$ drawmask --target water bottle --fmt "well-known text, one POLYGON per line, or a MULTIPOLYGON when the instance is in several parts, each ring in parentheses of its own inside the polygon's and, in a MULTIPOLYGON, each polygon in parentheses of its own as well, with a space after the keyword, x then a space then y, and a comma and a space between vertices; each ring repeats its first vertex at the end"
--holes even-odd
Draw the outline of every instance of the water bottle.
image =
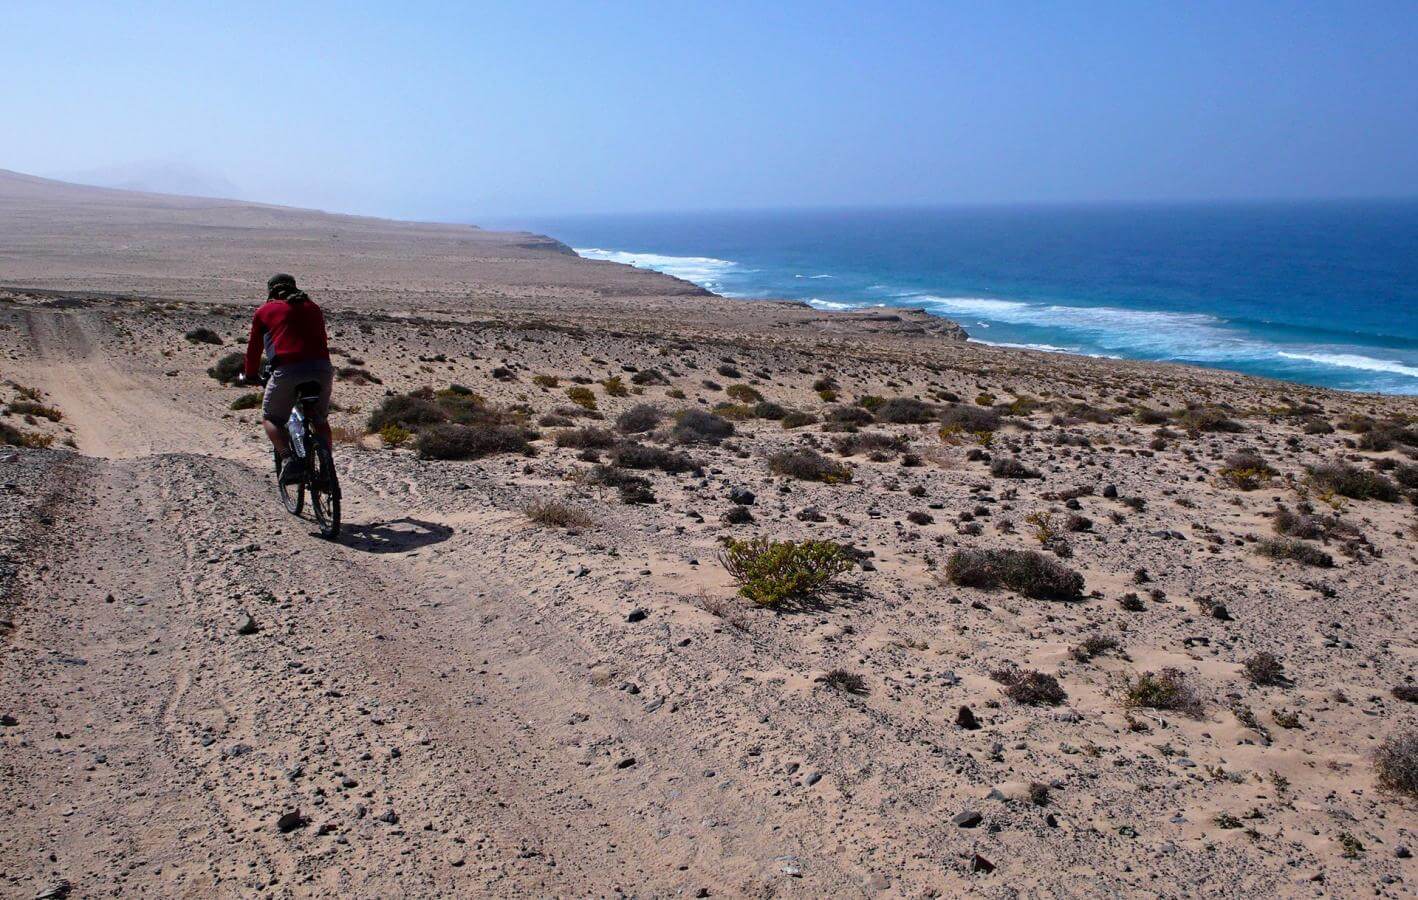
POLYGON ((298 410, 293 410, 287 424, 287 430, 290 437, 291 446, 295 454, 303 458, 305 454, 304 441, 304 421, 298 410))

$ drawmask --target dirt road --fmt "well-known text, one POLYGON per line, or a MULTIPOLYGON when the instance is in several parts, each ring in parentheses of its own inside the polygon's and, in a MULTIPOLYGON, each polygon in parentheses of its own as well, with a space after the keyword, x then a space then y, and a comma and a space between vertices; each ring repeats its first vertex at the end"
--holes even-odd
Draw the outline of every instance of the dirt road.
MULTIPOLYGON (((54 453, 45 474, 59 489, 45 534, 33 535, 34 565, 21 576, 4 676, 25 741, 3 765, 10 796, 30 798, 8 813, 2 868, 18 894, 69 882, 78 895, 149 893, 165 895, 355 893, 372 897, 481 891, 504 895, 735 891, 753 868, 734 848, 771 840, 772 827, 708 792, 682 790, 675 784, 673 732, 622 693, 595 690, 593 669, 601 661, 573 625, 544 614, 487 560, 476 523, 442 521, 407 491, 356 465, 348 472, 347 540, 322 542, 276 504, 259 443, 240 443, 166 394, 160 376, 129 374, 93 351, 91 319, 56 312, 31 316, 32 377, 76 423, 82 456, 54 453), (697 836, 701 824, 741 813, 730 840, 697 836), (245 614, 255 622, 255 633, 238 633, 245 614)), ((846 877, 824 869, 814 883, 841 886, 846 877)))

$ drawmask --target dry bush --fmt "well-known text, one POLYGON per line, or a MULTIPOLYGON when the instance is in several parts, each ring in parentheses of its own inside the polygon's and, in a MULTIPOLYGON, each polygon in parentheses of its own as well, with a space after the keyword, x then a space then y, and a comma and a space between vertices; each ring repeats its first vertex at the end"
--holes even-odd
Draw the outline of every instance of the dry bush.
POLYGON ((742 383, 729 385, 725 390, 726 395, 730 398, 744 404, 756 404, 764 399, 760 392, 748 385, 742 383))
POLYGON ((1032 479, 1041 477, 1041 473, 1037 470, 1030 468, 1017 458, 1009 457, 997 457, 991 464, 990 469, 991 475, 996 478, 1019 479, 1032 479))
POLYGON ((869 692, 866 681, 861 675, 844 669, 836 668, 826 673, 824 682, 828 688, 857 696, 866 696, 869 692))
POLYGON ((331 436, 336 444, 347 445, 360 445, 363 434, 356 429, 351 428, 344 426, 335 426, 331 425, 331 436))
POLYGON ((1298 540, 1279 538, 1268 538, 1257 541, 1254 547, 1256 553, 1271 559, 1296 561, 1306 565, 1323 568, 1333 567, 1334 563, 1333 558, 1329 553, 1298 540))
POLYGON ((1190 432, 1209 432, 1238 433, 1245 430, 1241 425, 1228 417, 1227 411, 1220 407, 1211 406, 1190 407, 1177 416, 1177 422, 1190 432))
POLYGON ((537 524, 546 527, 573 529, 583 529, 592 527, 596 522, 589 514, 580 508, 565 501, 552 499, 532 501, 522 509, 528 519, 537 524))
POLYGON ((747 540, 727 539, 717 558, 739 585, 740 594, 758 604, 773 607, 789 602, 810 603, 836 578, 851 569, 854 563, 846 547, 829 541, 775 541, 762 537, 747 540))
POLYGON ((566 394, 569 399, 578 406, 588 410, 593 410, 597 408, 597 403, 595 395, 589 388, 582 386, 573 386, 566 389, 566 394))
POLYGON ((769 456, 767 460, 770 471, 777 475, 827 484, 849 483, 853 479, 850 470, 810 449, 802 448, 779 452, 769 456))
POLYGON ((817 418, 811 414, 800 411, 789 411, 781 418, 781 424, 784 429, 792 429, 804 427, 813 424, 817 423, 817 418))
POLYGON ((652 404, 639 404, 623 412, 616 420, 616 428, 623 434, 639 434, 651 431, 658 426, 662 419, 664 414, 658 407, 652 404))
POLYGON ((854 456, 862 453, 895 454, 903 452, 911 446, 908 438, 877 432, 862 432, 844 436, 834 441, 834 448, 841 456, 854 456))
POLYGON ((1202 714, 1203 704, 1186 673, 1176 668, 1165 668, 1156 673, 1145 672, 1127 679, 1122 687, 1123 704, 1129 708, 1146 708, 1181 712, 1198 719, 1202 714))
POLYGON ((415 445, 418 454, 422 459, 463 460, 476 459, 495 454, 508 453, 533 454, 527 431, 513 426, 441 424, 430 426, 418 433, 415 445))
POLYGON ((229 385, 236 383, 238 377, 244 370, 244 355, 240 353, 228 353, 219 358, 213 365, 207 369, 207 374, 221 383, 229 385))
POLYGON ((1286 682, 1283 663, 1278 657, 1268 652, 1261 651, 1254 654, 1243 662, 1244 675, 1253 683, 1259 685, 1280 685, 1286 682))
POLYGON ((354 366, 345 366, 337 369, 335 374, 338 380, 350 382, 357 385, 382 384, 382 380, 366 369, 354 366))
POLYGON ((617 397, 627 397, 629 392, 620 376, 612 376, 600 381, 601 386, 608 396, 617 397))
POLYGON ((370 416, 367 422, 367 427, 370 432, 382 432, 387 426, 394 425, 414 433, 424 427, 446 422, 447 413, 431 399, 407 394, 397 394, 386 397, 370 416))
POLYGON ((1012 668, 1007 668, 992 672, 989 677, 1003 685, 1006 696, 1018 703, 1029 705, 1058 705, 1067 699, 1066 692, 1054 676, 1034 670, 1023 670, 1012 668))
POLYGON ((735 433, 734 425, 726 419, 709 412, 691 409, 677 414, 670 436, 677 443, 697 443, 718 444, 735 433))
POLYGON ((1321 489, 1330 491, 1341 496, 1359 500, 1374 499, 1390 503, 1399 499, 1400 493, 1395 483, 1380 473, 1361 469, 1344 462, 1333 462, 1307 467, 1308 480, 1311 484, 1321 489))
MULTIPOLYGON (((63 418, 62 412, 55 407, 32 400, 17 400, 7 404, 7 409, 11 414, 41 418, 54 422, 60 422, 63 418)), ((257 394, 258 400, 261 395, 257 394)))
POLYGON ((702 471, 701 467, 693 458, 683 453, 637 443, 627 443, 616 446, 611 455, 612 464, 619 467, 631 469, 656 469, 671 474, 702 471))
POLYGON ((1027 597, 1038 599, 1077 599, 1085 589, 1082 575, 1035 551, 1006 549, 985 550, 956 550, 947 561, 945 576, 952 584, 989 590, 1002 585, 1027 597))
POLYGON ((240 411, 259 408, 262 404, 264 394, 258 391, 244 394, 232 401, 228 409, 235 411, 240 411))
POLYGON ((556 434, 554 440, 556 447, 563 448, 585 449, 589 448, 600 449, 607 449, 616 445, 618 440, 616 434, 608 430, 594 427, 583 427, 561 431, 556 434))
POLYGON ((199 327, 186 332, 184 336, 187 341, 194 343, 203 343, 215 345, 221 345, 223 342, 222 338, 213 330, 205 327, 199 327))
POLYGON ((855 406, 836 406, 828 409, 824 416, 824 421, 835 425, 847 427, 859 427, 870 424, 875 421, 873 415, 866 409, 855 406))
POLYGON ((651 504, 657 502, 650 481, 646 478, 612 466, 597 466, 588 476, 587 481, 592 484, 612 488, 617 491, 622 502, 629 504, 651 504))
POLYGON ((1380 787, 1418 799, 1418 730, 1411 728, 1393 735, 1383 741, 1374 753, 1374 766, 1380 787))
POLYGON ((932 405, 913 398, 898 397, 885 400, 875 407, 873 411, 877 421, 895 424, 922 424, 932 421, 936 415, 936 408, 932 405))
POLYGON ((991 432, 999 430, 1001 423, 1001 417, 997 410, 958 403, 946 408, 941 414, 942 430, 952 430, 957 433, 962 432, 970 433, 991 432))
POLYGON ((41 449, 49 447, 54 439, 52 435, 35 432, 26 432, 0 421, 0 445, 13 446, 32 449, 41 449))
POLYGON ((1119 647, 1119 640, 1110 636, 1095 634, 1086 637, 1077 645, 1070 649, 1070 653, 1073 659, 1081 663, 1085 663, 1104 653, 1115 650, 1119 647))

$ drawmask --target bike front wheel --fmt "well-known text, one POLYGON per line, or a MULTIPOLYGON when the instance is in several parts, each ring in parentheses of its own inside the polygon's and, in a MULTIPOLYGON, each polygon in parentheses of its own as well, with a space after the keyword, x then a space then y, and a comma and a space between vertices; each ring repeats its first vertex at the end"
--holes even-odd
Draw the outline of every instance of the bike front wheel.
POLYGON ((309 470, 308 483, 313 514, 322 536, 328 539, 337 537, 340 529, 341 497, 337 475, 330 450, 319 437, 312 436, 311 449, 308 460, 309 470))

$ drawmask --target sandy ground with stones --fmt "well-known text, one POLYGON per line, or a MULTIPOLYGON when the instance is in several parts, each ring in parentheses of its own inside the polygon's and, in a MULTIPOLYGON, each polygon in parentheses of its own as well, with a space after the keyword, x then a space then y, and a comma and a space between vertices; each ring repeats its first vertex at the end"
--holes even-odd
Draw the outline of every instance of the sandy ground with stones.
MULTIPOLYGON (((1393 694, 1416 675, 1414 504, 1334 496, 1308 481, 1305 467, 1341 460, 1397 478, 1416 448, 1370 440, 1372 422, 1411 423, 1418 400, 1333 392, 1183 367, 1101 361, 972 345, 940 319, 825 314, 791 304, 727 301, 665 276, 577 258, 547 238, 90 189, 0 174, 0 419, 29 445, 0 447, 0 877, 6 896, 752 896, 1412 895, 1416 800, 1377 784, 1371 756, 1381 741, 1418 725, 1418 706, 1393 694), (206 369, 240 346, 266 274, 291 270, 326 310, 339 368, 336 460, 345 491, 345 534, 331 543, 279 507, 258 418, 206 369), (631 406, 713 410, 736 384, 819 420, 796 428, 733 410, 727 439, 677 445, 698 471, 647 472, 655 502, 630 504, 586 477, 606 453, 557 444, 574 426, 609 430, 631 406), (531 452, 447 462, 366 433, 367 418, 392 394, 458 384, 536 429, 531 452), (717 556, 723 537, 828 540, 852 547, 858 564, 817 600, 770 610, 741 597, 717 556), (944 576, 952 552, 990 548, 1037 549, 1084 576, 1083 596, 1064 602, 954 585, 944 576), (1331 556, 1329 567, 1258 555, 1284 507, 1339 525, 1304 544, 1331 556), (1192 712, 1128 706, 1128 678, 1169 668, 1183 672, 1201 705, 1192 712), (831 415, 865 397, 920 399, 932 409, 927 422, 833 425, 831 415), (814 447, 850 471, 847 484, 775 476, 764 461, 782 450, 814 447), (1055 675, 1066 696, 1055 704, 1021 704, 991 674, 1011 666, 1055 675), (940 431, 947 409, 1014 405, 989 437, 940 431), (1240 431, 1212 431, 1141 417, 1193 403, 1220 410, 1240 431), (1245 490, 1224 478, 1228 457, 1249 448, 1272 470, 1245 490), (551 499, 582 512, 569 529, 534 524, 528 505, 551 499), (1243 664, 1263 651, 1283 662, 1283 680, 1254 684, 1243 664), (993 477, 998 459, 1015 459, 1039 477, 993 477), (1116 642, 1090 659, 1074 651, 1090 635, 1116 642), (570 402, 575 385, 592 391, 593 411, 570 402), (183 337, 210 328, 221 346, 183 337), (828 672, 860 676, 852 691, 828 672)), ((614 437, 668 448, 674 436, 614 437)))

